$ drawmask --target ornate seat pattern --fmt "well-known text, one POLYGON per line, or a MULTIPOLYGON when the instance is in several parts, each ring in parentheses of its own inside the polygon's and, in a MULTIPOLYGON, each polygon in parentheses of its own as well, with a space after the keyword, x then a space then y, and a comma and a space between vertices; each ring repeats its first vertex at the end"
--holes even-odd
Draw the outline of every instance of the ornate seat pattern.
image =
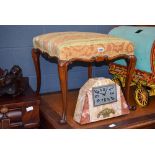
POLYGON ((121 54, 132 55, 134 55, 134 47, 133 43, 127 40, 116 37, 110 35, 97 33, 87 32, 56 32, 54 33, 50 33, 37 36, 33 38, 33 42, 34 48, 38 49, 52 57, 56 57, 60 60, 67 61, 74 59, 89 59, 93 57, 97 57, 101 56, 108 55, 108 57, 114 57, 121 54))

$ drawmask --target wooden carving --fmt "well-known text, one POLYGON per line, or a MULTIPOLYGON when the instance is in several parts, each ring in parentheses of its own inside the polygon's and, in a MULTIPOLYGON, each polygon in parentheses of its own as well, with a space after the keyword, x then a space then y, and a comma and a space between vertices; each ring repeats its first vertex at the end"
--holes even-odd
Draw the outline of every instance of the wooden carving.
POLYGON ((5 70, 1 70, 0 79, 0 96, 6 95, 7 93, 7 95, 16 96, 20 95, 24 90, 24 86, 23 88, 20 83, 23 75, 22 74, 22 69, 18 66, 15 65, 11 68, 10 73, 6 68, 5 70))

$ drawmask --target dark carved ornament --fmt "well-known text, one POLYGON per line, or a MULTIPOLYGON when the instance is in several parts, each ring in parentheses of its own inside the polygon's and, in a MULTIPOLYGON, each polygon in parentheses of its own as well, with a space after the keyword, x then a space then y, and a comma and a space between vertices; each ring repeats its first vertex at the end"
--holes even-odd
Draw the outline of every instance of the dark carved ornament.
POLYGON ((0 96, 7 95, 13 96, 17 96, 21 94, 21 92, 22 94, 24 90, 24 86, 21 84, 21 80, 23 77, 22 70, 19 66, 15 65, 10 69, 10 70, 9 72, 6 68, 5 70, 0 69, 0 96))

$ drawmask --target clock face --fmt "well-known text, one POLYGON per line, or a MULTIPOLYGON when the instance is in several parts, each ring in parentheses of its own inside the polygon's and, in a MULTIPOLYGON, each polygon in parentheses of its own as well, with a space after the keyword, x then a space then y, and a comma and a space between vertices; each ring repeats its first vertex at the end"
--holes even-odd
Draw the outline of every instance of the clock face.
POLYGON ((117 96, 116 85, 114 84, 110 85, 106 85, 97 87, 93 87, 92 90, 92 94, 93 98, 94 106, 97 106, 106 104, 114 102, 118 101, 117 100, 117 96))

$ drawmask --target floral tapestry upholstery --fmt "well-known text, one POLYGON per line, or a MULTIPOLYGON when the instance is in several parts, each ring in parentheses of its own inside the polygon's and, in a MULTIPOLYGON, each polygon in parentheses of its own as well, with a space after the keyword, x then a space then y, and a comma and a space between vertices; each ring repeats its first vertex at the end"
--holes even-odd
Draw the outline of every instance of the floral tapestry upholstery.
POLYGON ((133 43, 127 40, 110 35, 97 33, 87 32, 57 32, 53 33, 50 33, 37 36, 33 38, 33 42, 34 48, 39 49, 43 52, 47 53, 48 55, 52 57, 56 57, 60 60, 67 61, 74 59, 89 59, 93 57, 95 57, 107 55, 110 57, 114 57, 121 54, 132 55, 134 54, 134 47, 133 43))

